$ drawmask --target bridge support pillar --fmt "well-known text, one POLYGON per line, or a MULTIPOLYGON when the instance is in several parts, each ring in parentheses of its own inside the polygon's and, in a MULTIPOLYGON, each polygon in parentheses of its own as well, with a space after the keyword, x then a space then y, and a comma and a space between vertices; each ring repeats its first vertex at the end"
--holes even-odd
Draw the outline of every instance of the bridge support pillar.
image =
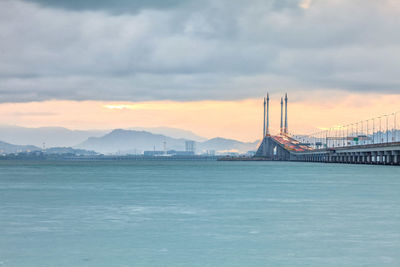
POLYGON ((398 151, 392 151, 393 157, 393 163, 394 165, 398 165, 399 163, 399 155, 398 151))
POLYGON ((384 164, 384 153, 382 152, 378 152, 378 156, 379 158, 378 161, 379 159, 379 164, 384 164))
POLYGON ((363 164, 367 164, 368 163, 367 156, 368 158, 367 153, 368 152, 363 152, 362 155, 362 162, 363 164))
POLYGON ((391 151, 386 151, 385 154, 385 164, 389 165, 393 164, 392 157, 392 155, 391 151))
POLYGON ((359 164, 364 164, 364 153, 360 152, 358 153, 359 155, 359 164))
POLYGON ((377 164, 377 152, 372 152, 371 155, 371 163, 373 164, 377 164))

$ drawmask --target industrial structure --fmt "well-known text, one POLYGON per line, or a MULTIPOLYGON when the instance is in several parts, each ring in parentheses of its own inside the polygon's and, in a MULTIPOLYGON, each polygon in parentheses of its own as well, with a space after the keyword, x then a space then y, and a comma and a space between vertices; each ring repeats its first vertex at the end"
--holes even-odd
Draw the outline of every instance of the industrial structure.
POLYGON ((185 143, 185 151, 188 152, 192 152, 190 153, 195 154, 195 141, 190 140, 186 140, 185 143))
POLYGON ((368 164, 400 165, 400 128, 397 122, 397 118, 398 112, 367 120, 318 132, 310 135, 296 136, 289 135, 288 120, 288 98, 287 94, 281 98, 280 129, 278 135, 272 135, 269 127, 270 119, 269 115, 270 101, 269 94, 264 98, 263 129, 263 136, 256 153, 253 159, 291 161, 322 162, 368 164))

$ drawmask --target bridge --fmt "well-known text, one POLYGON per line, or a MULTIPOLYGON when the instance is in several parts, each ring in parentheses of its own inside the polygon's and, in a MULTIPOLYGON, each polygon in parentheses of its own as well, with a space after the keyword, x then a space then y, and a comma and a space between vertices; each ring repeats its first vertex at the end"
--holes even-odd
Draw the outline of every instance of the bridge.
POLYGON ((400 165, 400 126, 397 121, 398 112, 377 117, 341 126, 333 127, 326 130, 306 135, 299 135, 289 134, 288 127, 288 99, 286 94, 281 100, 281 109, 280 132, 276 135, 271 135, 269 127, 269 94, 264 99, 264 106, 263 137, 259 145, 256 153, 254 159, 289 161, 338 163, 357 164, 371 164, 394 165, 400 165))

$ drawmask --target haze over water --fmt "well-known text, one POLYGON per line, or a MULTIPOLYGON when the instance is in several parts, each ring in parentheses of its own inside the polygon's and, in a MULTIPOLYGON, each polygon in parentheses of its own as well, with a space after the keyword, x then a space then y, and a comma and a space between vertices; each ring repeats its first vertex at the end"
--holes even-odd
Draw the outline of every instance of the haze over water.
POLYGON ((227 266, 400 266, 400 169, 396 167, 278 162, 157 162, 0 162, 0 266, 227 266))

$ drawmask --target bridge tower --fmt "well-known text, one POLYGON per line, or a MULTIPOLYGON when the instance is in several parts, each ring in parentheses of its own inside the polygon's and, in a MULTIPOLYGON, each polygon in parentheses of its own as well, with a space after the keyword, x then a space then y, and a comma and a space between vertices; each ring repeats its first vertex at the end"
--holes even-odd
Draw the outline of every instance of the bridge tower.
POLYGON ((287 115, 288 110, 287 109, 288 101, 287 92, 285 95, 285 117, 284 132, 285 135, 288 135, 288 113, 287 115))
POLYGON ((263 117, 263 138, 265 137, 266 133, 266 99, 264 96, 263 108, 264 106, 263 117))
POLYGON ((283 132, 283 99, 281 96, 281 111, 280 126, 280 133, 282 136, 283 132))
POLYGON ((284 98, 281 96, 281 111, 280 132, 280 136, 273 136, 270 134, 269 123, 269 92, 263 100, 263 105, 264 109, 263 116, 263 137, 255 155, 255 157, 258 157, 271 160, 290 160, 290 152, 286 149, 284 144, 280 143, 281 137, 287 133, 287 95, 285 95, 285 123, 283 120, 284 118, 283 110, 284 108, 283 104, 284 98))
POLYGON ((266 130, 266 135, 270 135, 269 126, 269 99, 270 101, 269 97, 269 93, 267 93, 267 115, 266 130))

